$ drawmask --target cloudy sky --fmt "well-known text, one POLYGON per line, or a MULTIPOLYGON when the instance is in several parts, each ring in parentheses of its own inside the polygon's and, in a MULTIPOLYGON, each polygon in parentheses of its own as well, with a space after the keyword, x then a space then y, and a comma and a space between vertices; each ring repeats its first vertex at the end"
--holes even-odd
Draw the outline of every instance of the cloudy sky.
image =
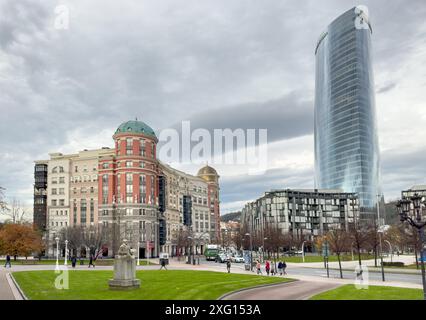
MULTIPOLYGON (((145 1, 138 0, 108 1, 89 1, 83 0, 61 1, 0 0, 0 186, 5 187, 7 198, 17 197, 32 207, 33 160, 47 158, 49 152, 72 152, 112 145, 112 133, 121 122, 137 117, 157 130, 178 126, 182 120, 190 120, 195 127, 214 128, 268 128, 268 170, 261 176, 251 176, 235 167, 225 166, 217 168, 221 177, 222 213, 241 208, 245 202, 259 196, 265 191, 276 188, 313 188, 313 144, 314 48, 319 35, 334 18, 359 3, 348 0, 319 1, 247 0, 220 1, 195 0, 145 1), (69 10, 69 25, 67 29, 58 29, 57 5, 65 5, 69 10)), ((386 199, 396 198, 401 190, 426 181, 426 6, 423 1, 374 1, 361 3, 368 6, 373 27, 373 51, 383 188, 386 199)), ((199 165, 181 165, 177 167, 196 174, 199 165)))

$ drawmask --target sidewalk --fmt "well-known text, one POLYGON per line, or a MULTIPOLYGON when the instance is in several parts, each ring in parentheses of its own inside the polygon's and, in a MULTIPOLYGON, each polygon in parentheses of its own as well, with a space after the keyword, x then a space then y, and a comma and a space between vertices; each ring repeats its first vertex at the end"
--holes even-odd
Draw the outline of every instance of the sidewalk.
MULTIPOLYGON (((295 263, 287 262, 287 265, 293 267, 316 268, 324 268, 324 262, 299 263, 295 263)), ((395 256, 392 258, 392 262, 402 262, 406 265, 415 264, 415 256, 405 256, 395 256)), ((341 261, 342 269, 352 271, 360 264, 355 255, 353 261, 341 261)), ((407 273, 416 274, 421 272, 415 269, 391 268, 385 268, 385 272, 402 273, 407 273)), ((369 270, 374 272, 375 270, 381 271, 380 267, 374 267, 375 263, 375 259, 371 259, 367 260, 362 260, 362 264, 369 267, 369 270)), ((336 260, 332 262, 329 262, 329 269, 339 269, 339 264, 336 260)), ((391 262, 391 257, 387 257, 382 260, 385 262, 391 262)), ((380 266, 380 262, 379 258, 377 262, 380 266)))
POLYGON ((15 300, 15 296, 14 295, 7 279, 7 275, 10 271, 10 269, 6 269, 1 266, 0 275, 0 300, 15 300))

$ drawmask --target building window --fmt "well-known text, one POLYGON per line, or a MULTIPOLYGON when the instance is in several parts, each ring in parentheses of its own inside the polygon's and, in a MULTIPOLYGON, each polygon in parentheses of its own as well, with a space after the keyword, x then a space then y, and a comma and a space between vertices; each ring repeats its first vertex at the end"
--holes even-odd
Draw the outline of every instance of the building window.
POLYGON ((146 140, 142 139, 140 141, 140 155, 144 157, 145 157, 145 141, 146 140))
POLYGON ((51 184, 57 184, 57 178, 52 178, 51 182, 53 183, 51 184))
POLYGON ((81 199, 80 208, 80 223, 83 225, 87 224, 86 223, 86 218, 87 208, 86 199, 81 199))
POLYGON ((106 174, 102 176, 102 202, 103 204, 107 204, 108 202, 108 175, 106 174))
POLYGON ((139 198, 139 202, 142 203, 146 203, 146 179, 145 175, 140 175, 139 180, 139 194, 140 192, 139 198))
POLYGON ((65 203, 64 199, 60 199, 59 201, 59 205, 62 206, 66 205, 65 204, 65 203))
POLYGON ((126 161, 126 167, 132 167, 132 161, 126 161))
POLYGON ((73 205, 73 224, 76 225, 77 223, 77 202, 78 201, 74 200, 73 205))
POLYGON ((56 188, 52 188, 51 193, 53 195, 57 195, 57 189, 56 188))
POLYGON ((90 201, 90 222, 93 223, 94 221, 94 201, 92 198, 90 201))
POLYGON ((64 182, 65 184, 65 177, 59 177, 59 183, 63 184, 64 182))
POLYGON ((150 176, 151 180, 151 203, 155 203, 155 193, 154 176, 150 176))
POLYGON ((64 195, 65 193, 64 192, 64 188, 59 188, 59 193, 60 195, 64 195))

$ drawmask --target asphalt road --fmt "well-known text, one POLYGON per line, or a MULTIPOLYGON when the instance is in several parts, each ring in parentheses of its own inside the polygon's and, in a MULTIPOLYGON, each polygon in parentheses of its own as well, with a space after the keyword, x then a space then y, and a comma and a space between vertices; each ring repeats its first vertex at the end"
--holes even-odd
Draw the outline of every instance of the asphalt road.
MULTIPOLYGON (((291 277, 293 275, 312 276, 322 278, 326 278, 327 274, 326 269, 322 268, 298 267, 293 265, 287 268, 288 277, 291 277)), ((422 283, 421 274, 405 274, 389 273, 385 273, 385 281, 403 282, 417 284, 421 285, 422 283)), ((369 280, 375 280, 380 281, 382 280, 382 276, 380 272, 369 272, 369 280)), ((339 270, 330 269, 329 272, 330 278, 340 279, 340 274, 339 270)), ((353 271, 343 271, 343 279, 355 279, 355 275, 353 271)), ((206 265, 218 265, 220 264, 210 261, 203 260, 199 263, 206 265)), ((239 268, 244 270, 244 264, 233 263, 231 268, 239 268)))

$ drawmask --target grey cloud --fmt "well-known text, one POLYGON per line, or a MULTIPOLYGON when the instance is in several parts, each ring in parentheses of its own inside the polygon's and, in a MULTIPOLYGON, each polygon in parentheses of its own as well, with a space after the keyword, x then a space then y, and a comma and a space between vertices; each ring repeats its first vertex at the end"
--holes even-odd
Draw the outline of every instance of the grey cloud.
MULTIPOLYGON (((203 128, 209 130, 213 137, 213 130, 229 128, 233 130, 238 128, 245 129, 268 129, 268 142, 272 142, 284 139, 288 139, 310 134, 313 132, 313 101, 309 100, 303 100, 303 92, 293 92, 281 98, 259 103, 249 103, 233 106, 218 108, 201 112, 184 119, 190 121, 191 129, 203 128)), ((180 132, 181 127, 181 123, 175 125, 172 127, 180 132)))
POLYGON ((387 92, 393 89, 397 86, 397 83, 393 82, 386 84, 376 90, 377 94, 379 94, 387 92))

